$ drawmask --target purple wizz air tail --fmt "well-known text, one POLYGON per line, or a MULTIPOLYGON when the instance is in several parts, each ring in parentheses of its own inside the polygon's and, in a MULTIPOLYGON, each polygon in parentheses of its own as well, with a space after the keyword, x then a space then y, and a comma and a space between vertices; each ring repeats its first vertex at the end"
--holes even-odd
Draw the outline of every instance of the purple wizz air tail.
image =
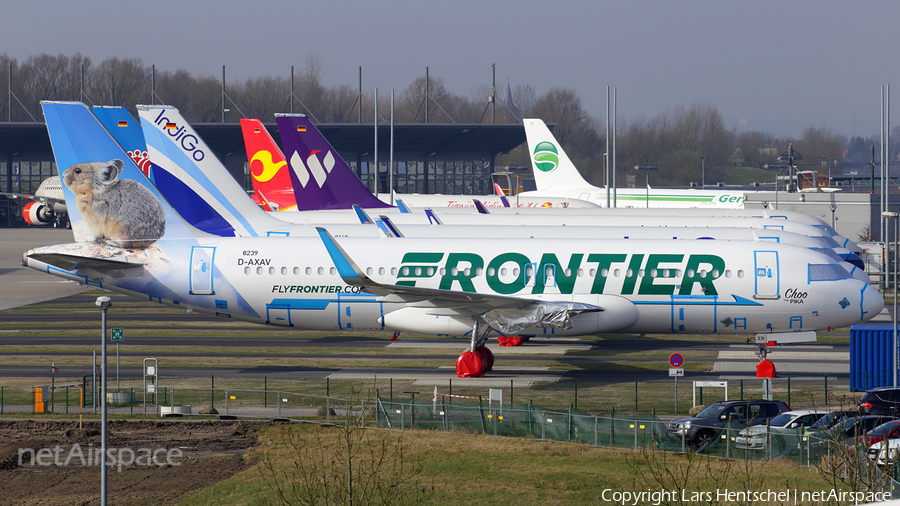
POLYGON ((365 208, 386 208, 391 206, 383 202, 370 192, 306 116, 298 114, 278 114, 276 118, 285 156, 291 168, 290 172, 296 197, 298 211, 336 209, 349 209, 356 205, 365 208))

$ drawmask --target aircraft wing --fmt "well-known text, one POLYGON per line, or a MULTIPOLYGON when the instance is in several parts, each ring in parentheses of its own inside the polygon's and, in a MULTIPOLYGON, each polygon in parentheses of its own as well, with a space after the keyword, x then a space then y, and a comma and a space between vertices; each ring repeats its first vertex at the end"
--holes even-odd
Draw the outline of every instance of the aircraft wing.
POLYGON ((65 206, 65 199, 42 196, 14 193, 0 192, 0 195, 15 199, 25 199, 37 201, 46 204, 51 207, 59 205, 65 206))
POLYGON ((409 307, 423 308, 436 315, 478 315, 492 327, 505 333, 516 333, 534 325, 564 329, 571 328, 570 317, 583 313, 605 311, 600 307, 579 302, 563 301, 550 301, 498 295, 463 292, 411 286, 382 284, 368 277, 324 228, 316 228, 343 281, 349 285, 362 287, 366 292, 381 296, 381 301, 404 303, 409 307))

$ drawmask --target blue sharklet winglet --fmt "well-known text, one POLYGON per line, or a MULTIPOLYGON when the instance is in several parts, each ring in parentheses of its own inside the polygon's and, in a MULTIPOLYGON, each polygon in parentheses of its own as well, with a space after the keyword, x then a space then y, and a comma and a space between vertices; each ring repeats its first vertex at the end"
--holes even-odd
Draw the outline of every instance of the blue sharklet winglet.
POLYGON ((357 205, 353 205, 353 208, 357 215, 360 220, 361 224, 373 224, 374 222, 362 208, 361 206, 357 205))
POLYGON ((324 227, 315 227, 342 279, 349 285, 363 286, 371 282, 363 272, 336 241, 324 227))
POLYGON ((489 214, 489 212, 487 209, 480 200, 476 199, 472 199, 475 207, 479 214, 489 214))
POLYGON ((381 222, 383 226, 387 228, 394 237, 405 237, 399 230, 389 217, 383 215, 379 216, 381 222))
POLYGON ((412 212, 401 199, 396 199, 396 204, 401 214, 402 213, 410 213, 412 212))

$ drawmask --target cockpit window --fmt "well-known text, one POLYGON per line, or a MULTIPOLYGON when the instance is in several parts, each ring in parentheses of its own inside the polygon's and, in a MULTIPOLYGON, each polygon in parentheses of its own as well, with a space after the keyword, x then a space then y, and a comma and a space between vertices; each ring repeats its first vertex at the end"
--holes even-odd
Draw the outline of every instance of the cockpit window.
POLYGON ((809 264, 809 281, 830 281, 850 278, 849 273, 841 266, 834 264, 809 264))
POLYGON ((809 248, 820 253, 824 254, 833 260, 839 262, 843 261, 841 257, 831 248, 809 248))

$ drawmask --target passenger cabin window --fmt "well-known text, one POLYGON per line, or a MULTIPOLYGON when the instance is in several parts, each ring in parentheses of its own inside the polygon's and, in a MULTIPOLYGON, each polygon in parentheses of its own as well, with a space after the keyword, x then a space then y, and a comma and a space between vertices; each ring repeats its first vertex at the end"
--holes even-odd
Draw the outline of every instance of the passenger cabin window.
POLYGON ((841 266, 834 264, 809 264, 809 282, 820 281, 831 281, 835 280, 846 279, 850 277, 849 273, 841 266))

